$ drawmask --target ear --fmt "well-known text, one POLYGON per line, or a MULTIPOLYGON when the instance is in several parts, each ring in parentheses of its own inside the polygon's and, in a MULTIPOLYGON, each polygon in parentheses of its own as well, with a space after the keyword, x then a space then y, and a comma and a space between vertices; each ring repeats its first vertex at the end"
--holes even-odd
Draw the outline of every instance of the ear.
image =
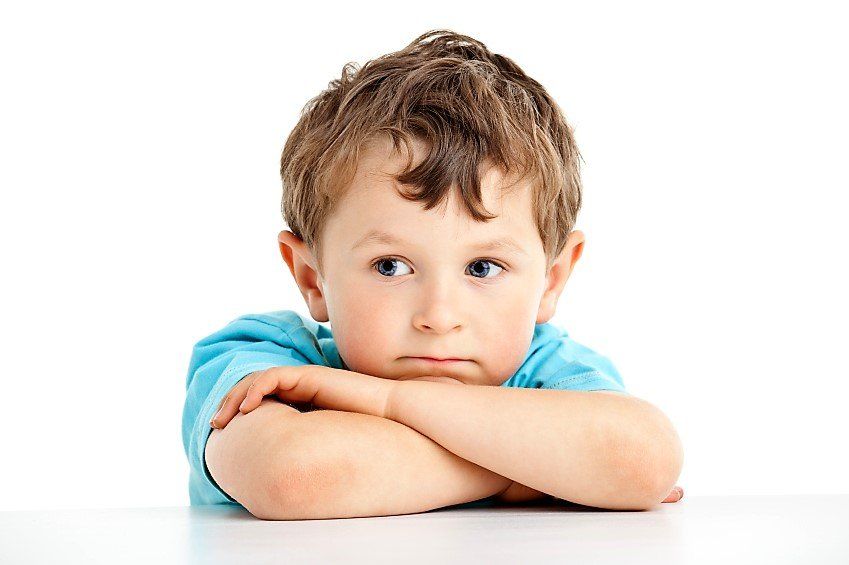
POLYGON ((553 316, 556 309, 557 302, 574 267, 583 252, 585 237, 581 231, 572 231, 568 237, 566 244, 561 252, 555 260, 546 278, 546 287, 541 299, 536 322, 538 324, 547 323, 553 316))
POLYGON ((321 277, 316 267, 317 263, 308 247, 300 238, 290 231, 284 230, 279 233, 278 240, 280 252, 299 288, 313 318, 319 322, 325 322, 329 320, 323 289, 321 277))

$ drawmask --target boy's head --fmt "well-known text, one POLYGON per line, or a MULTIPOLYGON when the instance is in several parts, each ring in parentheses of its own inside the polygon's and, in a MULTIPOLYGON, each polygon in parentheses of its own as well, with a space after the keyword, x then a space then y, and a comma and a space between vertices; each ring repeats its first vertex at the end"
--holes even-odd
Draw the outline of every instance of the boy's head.
POLYGON ((366 63, 360 70, 346 64, 341 78, 309 103, 287 141, 282 155, 283 215, 291 230, 279 233, 280 250, 315 320, 330 321, 340 355, 350 370, 400 380, 428 376, 449 376, 468 384, 500 385, 518 369, 527 353, 536 324, 550 321, 566 282, 583 249, 584 235, 573 228, 582 201, 577 148, 561 111, 544 89, 508 58, 492 53, 476 39, 442 30, 425 33, 402 50, 366 63), (414 357, 459 358, 463 361, 435 363, 414 357))

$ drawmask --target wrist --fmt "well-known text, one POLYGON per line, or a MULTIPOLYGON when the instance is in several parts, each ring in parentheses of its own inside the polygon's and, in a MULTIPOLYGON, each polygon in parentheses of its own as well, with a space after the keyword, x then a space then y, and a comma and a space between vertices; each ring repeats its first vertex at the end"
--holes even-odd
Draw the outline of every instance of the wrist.
POLYGON ((399 399, 404 381, 391 379, 379 379, 386 382, 383 397, 384 401, 382 417, 394 421, 398 421, 398 410, 399 399))
POLYGON ((334 391, 335 398, 328 400, 331 408, 349 412, 355 412, 390 419, 395 401, 397 381, 345 369, 322 367, 322 370, 334 372, 333 378, 344 384, 334 391))

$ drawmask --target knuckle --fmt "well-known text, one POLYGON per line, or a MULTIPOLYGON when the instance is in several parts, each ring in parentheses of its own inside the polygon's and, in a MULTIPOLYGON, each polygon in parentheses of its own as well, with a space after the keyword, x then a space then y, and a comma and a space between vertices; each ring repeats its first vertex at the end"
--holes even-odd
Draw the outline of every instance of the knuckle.
POLYGON ((266 371, 257 371, 250 373, 243 379, 242 384, 249 386, 251 385, 261 378, 266 371))
POLYGON ((308 365, 304 367, 304 376, 311 378, 315 378, 324 370, 327 368, 319 365, 308 365))

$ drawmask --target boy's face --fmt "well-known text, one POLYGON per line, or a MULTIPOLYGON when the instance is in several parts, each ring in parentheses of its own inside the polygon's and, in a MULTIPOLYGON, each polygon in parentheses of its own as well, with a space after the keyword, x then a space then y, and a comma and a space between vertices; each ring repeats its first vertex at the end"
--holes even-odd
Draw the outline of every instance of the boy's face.
MULTIPOLYGON (((447 205, 424 211, 422 203, 405 200, 397 193, 389 174, 402 170, 405 158, 392 152, 388 138, 361 153, 354 180, 322 232, 325 278, 319 277, 314 257, 302 241, 287 230, 279 233, 280 249, 307 302, 312 316, 318 321, 329 321, 338 350, 349 370, 384 378, 404 380, 430 376, 447 376, 467 384, 500 385, 517 371, 528 351, 536 324, 549 321, 568 277, 583 248, 584 234, 575 230, 547 276, 543 246, 534 223, 529 186, 519 183, 503 196, 498 186, 503 176, 493 167, 481 179, 485 209, 498 216, 486 223, 473 221, 453 190, 447 205), (511 239, 518 249, 482 247, 488 242, 511 239), (461 361, 435 363, 416 357, 457 358, 461 361)), ((422 145, 415 145, 414 165, 422 158, 422 145)))

